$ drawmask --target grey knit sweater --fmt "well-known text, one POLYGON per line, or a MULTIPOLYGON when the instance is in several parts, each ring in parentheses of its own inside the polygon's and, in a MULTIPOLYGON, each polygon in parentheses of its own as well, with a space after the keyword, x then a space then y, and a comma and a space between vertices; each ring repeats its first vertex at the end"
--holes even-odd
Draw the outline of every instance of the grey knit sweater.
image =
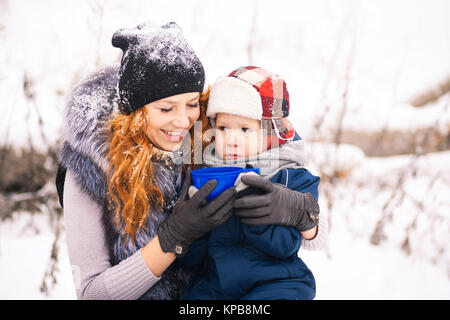
POLYGON ((117 265, 111 266, 109 248, 106 239, 102 207, 92 200, 88 196, 77 183, 70 169, 66 176, 64 198, 64 218, 66 234, 66 241, 75 284, 77 299, 137 299, 145 293, 156 282, 161 278, 154 276, 143 259, 140 250, 117 265))

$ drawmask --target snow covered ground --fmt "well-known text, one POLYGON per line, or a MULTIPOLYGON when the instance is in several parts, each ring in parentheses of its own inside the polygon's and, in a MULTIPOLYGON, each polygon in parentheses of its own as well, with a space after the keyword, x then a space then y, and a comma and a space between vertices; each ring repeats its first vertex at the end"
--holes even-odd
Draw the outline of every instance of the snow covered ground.
MULTIPOLYGON (((367 183, 359 186, 359 181, 355 178, 349 182, 342 182, 336 187, 335 204, 332 214, 332 226, 329 238, 329 249, 322 251, 308 251, 300 249, 299 254, 315 274, 317 285, 317 299, 450 299, 450 252, 447 247, 450 242, 449 224, 450 204, 447 199, 450 189, 450 184, 436 181, 436 186, 440 189, 425 206, 434 205, 426 208, 425 216, 432 213, 443 217, 436 226, 431 225, 426 221, 418 222, 417 232, 410 234, 411 252, 408 256, 400 247, 405 233, 405 225, 413 219, 410 201, 406 200, 395 208, 395 215, 386 228, 387 239, 376 246, 369 243, 369 239, 376 220, 379 218, 385 198, 383 194, 374 194, 375 182, 405 166, 411 161, 409 155, 389 158, 367 158, 358 165, 351 174, 355 177, 363 175, 367 183), (344 197, 339 196, 347 192, 352 193, 344 197), (359 196, 353 197, 356 192, 359 196)), ((50 296, 45 296, 39 290, 49 256, 53 238, 48 217, 43 215, 31 216, 27 213, 14 216, 13 220, 7 220, 0 225, 0 299, 76 299, 71 270, 63 235, 59 241, 60 251, 57 277, 58 283, 50 292, 50 296)), ((450 151, 425 156, 418 162, 418 176, 406 178, 407 187, 421 189, 423 178, 434 173, 440 173, 444 176, 449 177, 448 161, 450 157, 450 151)), ((320 202, 323 210, 326 206, 326 200, 322 194, 320 202)), ((384 180, 383 187, 387 189, 389 182, 384 180)))
POLYGON ((417 258, 407 256, 397 248, 387 245, 376 246, 368 244, 365 240, 351 235, 348 231, 344 230, 333 230, 330 235, 330 258, 323 252, 301 251, 300 256, 311 269, 316 279, 317 291, 316 299, 422 299, 446 300, 450 298, 450 282, 447 268, 442 265, 435 265, 417 258))

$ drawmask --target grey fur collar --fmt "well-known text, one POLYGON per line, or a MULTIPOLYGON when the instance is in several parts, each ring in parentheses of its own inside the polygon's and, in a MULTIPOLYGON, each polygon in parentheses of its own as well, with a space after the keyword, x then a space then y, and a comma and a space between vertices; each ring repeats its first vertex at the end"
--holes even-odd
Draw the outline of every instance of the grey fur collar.
POLYGON ((118 72, 120 67, 114 66, 102 69, 93 74, 77 85, 68 98, 64 115, 66 124, 65 133, 66 140, 74 151, 88 156, 105 174, 109 164, 106 155, 108 151, 106 122, 111 119, 111 115, 118 111, 116 89, 119 78, 118 72))
POLYGON ((67 98, 64 114, 64 131, 65 141, 60 154, 60 162, 64 167, 72 170, 77 173, 76 179, 89 195, 100 204, 104 203, 107 188, 106 183, 106 175, 109 164, 109 159, 107 155, 109 147, 106 124, 111 118, 112 114, 118 111, 116 88, 119 77, 119 66, 113 66, 99 70, 80 82, 67 98))

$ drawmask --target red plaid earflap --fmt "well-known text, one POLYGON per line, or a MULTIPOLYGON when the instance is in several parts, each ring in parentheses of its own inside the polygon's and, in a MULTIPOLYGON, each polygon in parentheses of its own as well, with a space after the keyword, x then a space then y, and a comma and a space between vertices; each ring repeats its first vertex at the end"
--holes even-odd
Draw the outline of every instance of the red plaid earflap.
POLYGON ((283 140, 290 140, 295 136, 295 131, 292 125, 286 117, 289 115, 289 94, 287 90, 285 81, 275 74, 261 68, 254 66, 245 66, 247 67, 242 67, 230 73, 229 76, 235 77, 252 85, 258 92, 261 98, 262 106, 262 119, 271 119, 275 130, 279 138, 283 140))

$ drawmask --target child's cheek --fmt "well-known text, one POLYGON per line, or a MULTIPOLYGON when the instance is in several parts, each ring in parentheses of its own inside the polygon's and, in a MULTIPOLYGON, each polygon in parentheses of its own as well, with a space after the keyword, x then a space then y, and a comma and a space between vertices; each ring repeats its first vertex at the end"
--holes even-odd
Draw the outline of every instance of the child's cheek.
POLYGON ((217 153, 220 158, 223 158, 224 153, 225 155, 224 149, 225 147, 223 133, 218 131, 216 131, 215 144, 215 148, 217 153))
POLYGON ((261 142, 259 134, 255 134, 247 138, 246 145, 246 157, 248 157, 253 156, 258 154, 260 149, 260 144, 261 142))

